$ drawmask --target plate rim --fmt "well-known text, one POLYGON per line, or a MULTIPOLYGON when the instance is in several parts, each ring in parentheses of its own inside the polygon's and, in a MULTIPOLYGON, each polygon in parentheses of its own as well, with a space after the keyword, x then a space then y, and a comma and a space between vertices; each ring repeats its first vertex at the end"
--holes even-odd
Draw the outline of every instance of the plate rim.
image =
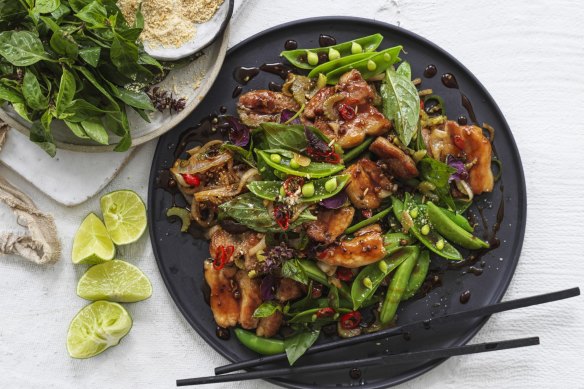
MULTIPOLYGON (((176 115, 172 116, 157 129, 151 132, 138 137, 133 137, 131 148, 141 145, 151 140, 161 136, 175 127, 188 117, 196 108, 206 96, 212 87, 222 68, 223 63, 228 51, 227 48, 229 42, 230 28, 228 24, 223 32, 222 39, 216 59, 210 72, 205 75, 212 82, 208 82, 201 91, 200 95, 196 96, 192 104, 188 105, 185 109, 176 115)), ((58 149, 80 152, 98 153, 114 151, 116 144, 102 145, 84 145, 58 141, 54 141, 58 149)), ((16 120, 0 106, 0 119, 13 128, 26 136, 30 136, 30 129, 22 123, 16 120)), ((204 48, 211 46, 212 42, 204 48)))
MULTIPOLYGON (((525 236, 527 216, 527 190, 523 165, 517 144, 505 116, 487 88, 482 84, 472 71, 451 54, 440 46, 426 38, 402 27, 386 22, 368 18, 348 16, 320 16, 293 20, 268 28, 246 38, 229 49, 226 54, 227 56, 249 42, 278 30, 290 27, 297 27, 303 24, 318 22, 341 22, 345 21, 375 25, 407 35, 433 48, 462 69, 484 94, 487 102, 494 107, 494 112, 501 120, 511 139, 509 146, 518 163, 516 167, 519 180, 517 184, 520 209, 517 210, 525 222, 519 224, 514 260, 509 271, 502 275, 502 287, 495 292, 491 303, 500 302, 507 291, 514 275, 521 256, 525 236)), ((156 158, 157 153, 162 145, 159 138, 154 154, 150 172, 148 190, 148 209, 149 231, 152 247, 158 268, 167 290, 175 304, 183 316, 199 336, 213 349, 230 362, 235 362, 223 349, 208 341, 205 337, 200 335, 197 329, 198 325, 187 314, 185 308, 178 303, 178 298, 172 290, 170 279, 163 269, 158 248, 154 243, 156 238, 151 211, 154 199, 150 195, 156 188, 156 180, 158 169, 156 158)), ((364 388, 379 389, 398 385, 418 377, 424 374, 445 362, 449 358, 445 358, 428 362, 414 369, 405 372, 391 384, 383 383, 363 385, 364 388)), ((488 316, 480 319, 474 327, 453 341, 458 345, 464 345, 474 338, 490 318, 488 316)), ((311 389, 317 387, 313 385, 292 384, 276 379, 265 379, 270 383, 288 388, 299 389, 311 389)))

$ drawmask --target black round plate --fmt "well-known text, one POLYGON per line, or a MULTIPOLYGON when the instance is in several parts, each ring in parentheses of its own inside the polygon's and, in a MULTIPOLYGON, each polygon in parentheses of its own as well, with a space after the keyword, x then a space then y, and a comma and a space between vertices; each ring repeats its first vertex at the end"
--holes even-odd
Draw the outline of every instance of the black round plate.
MULTIPOLYGON (((160 138, 152 165, 149 187, 149 201, 150 235, 159 268, 170 294, 187 320, 204 340, 230 361, 237 361, 258 356, 238 343, 234 337, 227 341, 221 340, 215 335, 215 325, 210 309, 204 300, 202 289, 204 282, 202 261, 209 256, 207 243, 188 234, 180 234, 178 223, 168 220, 164 213, 173 201, 172 195, 156 186, 156 180, 160 170, 170 167, 174 160, 173 153, 181 133, 224 105, 231 114, 235 112, 236 99, 231 97, 236 84, 231 74, 237 66, 254 66, 282 61, 279 55, 286 40, 294 38, 302 48, 318 47, 318 38, 321 33, 333 35, 339 42, 375 33, 382 33, 385 37, 381 49, 402 44, 407 53, 401 56, 412 64, 413 77, 422 77, 423 88, 433 88, 436 93, 444 97, 449 118, 469 114, 461 103, 461 93, 465 94, 472 103, 478 121, 488 123, 496 129, 495 148, 504 168, 502 179, 496 183, 493 193, 479 197, 475 204, 482 207, 484 218, 491 230, 501 203, 504 207, 504 215, 498 236, 501 241, 500 247, 488 252, 474 266, 484 271, 477 277, 469 266, 444 272, 442 276, 442 286, 436 288, 423 298, 401 304, 398 312, 399 324, 482 306, 500 301, 509 284, 520 256, 526 220, 526 191, 521 162, 512 134, 502 114, 490 95, 470 71, 450 55, 429 41, 406 30, 380 22, 364 19, 336 17, 299 20, 272 28, 247 39, 230 50, 217 80, 205 99, 184 123, 160 138), (441 75, 447 72, 454 74, 461 89, 448 89, 441 84, 441 75), (435 64, 439 73, 433 78, 428 79, 421 76, 427 64, 435 64), (464 306, 460 301, 461 292, 471 290, 471 300, 464 306)), ((399 352, 465 344, 474 336, 487 318, 462 321, 442 328, 434 328, 381 342, 301 358, 297 365, 377 355, 384 352, 399 352)), ((417 376, 438 365, 442 361, 423 361, 392 366, 362 369, 361 379, 351 379, 348 370, 323 372, 300 376, 291 376, 271 381, 282 386, 296 388, 331 387, 361 385, 365 388, 379 388, 397 384, 417 376)), ((269 81, 281 82, 277 75, 261 72, 243 90, 266 89, 269 81)), ((447 263, 441 260, 433 260, 433 268, 443 268, 447 263)), ((476 206, 470 212, 477 215, 478 224, 482 225, 476 206)), ((325 338, 318 341, 327 342, 331 338, 325 338)), ((201 142, 207 135, 201 134, 201 142)), ((484 232, 480 226, 479 234, 484 232)))

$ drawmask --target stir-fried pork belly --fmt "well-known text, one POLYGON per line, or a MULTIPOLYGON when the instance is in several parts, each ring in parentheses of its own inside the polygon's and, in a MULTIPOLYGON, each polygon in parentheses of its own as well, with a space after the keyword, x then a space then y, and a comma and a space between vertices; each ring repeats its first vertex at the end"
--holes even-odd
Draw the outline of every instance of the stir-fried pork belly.
POLYGON ((431 156, 444 162, 448 155, 465 159, 466 163, 472 165, 469 171, 469 183, 474 194, 480 194, 484 192, 491 192, 494 184, 494 180, 491 168, 492 152, 492 146, 488 139, 485 137, 481 128, 473 125, 465 126, 461 126, 453 121, 449 121, 444 125, 440 126, 431 130, 424 128, 423 133, 428 152, 431 156))
POLYGON ((302 284, 294 280, 287 278, 282 278, 279 283, 276 293, 276 297, 279 301, 283 303, 300 298, 306 293, 306 287, 302 284))
POLYGON ((260 290, 260 281, 257 279, 253 279, 249 277, 247 272, 242 270, 238 270, 235 276, 238 284, 241 297, 240 313, 238 321, 241 326, 246 329, 253 329, 257 327, 259 320, 252 315, 262 302, 260 290))
POLYGON ((335 87, 325 87, 321 89, 309 100, 303 113, 303 119, 306 124, 314 125, 330 138, 336 140, 339 145, 345 149, 354 147, 360 144, 367 135, 380 135, 388 131, 392 123, 386 118, 373 106, 373 102, 378 98, 374 88, 369 85, 362 77, 358 70, 352 70, 342 76, 335 87))
POLYGON ((279 329, 283 322, 284 317, 282 313, 278 310, 268 317, 260 318, 259 323, 256 330, 256 334, 261 337, 269 338, 274 336, 278 333, 279 329))
POLYGON ((211 237, 209 249, 212 258, 216 259, 217 254, 220 253, 219 247, 222 246, 226 249, 229 245, 234 247, 233 254, 229 261, 233 261, 239 258, 247 259, 250 249, 256 246, 261 241, 263 234, 251 231, 238 234, 232 234, 218 227, 211 237))
POLYGON ((298 103, 291 97, 279 92, 275 92, 267 90, 254 90, 241 95, 237 106, 237 110, 242 123, 250 127, 258 127, 261 123, 268 122, 278 122, 281 112, 286 109, 293 111, 297 111, 299 107, 298 103))
POLYGON ((387 139, 379 136, 370 146, 369 149, 380 158, 381 162, 380 166, 392 176, 404 179, 412 178, 418 176, 419 172, 413 159, 402 150, 387 139))
POLYGON ((313 241, 329 244, 331 243, 347 229, 351 224, 355 211, 354 207, 345 207, 338 209, 333 209, 329 210, 323 209, 319 210, 316 221, 310 222, 305 224, 306 233, 313 241))
POLYGON ((204 266, 204 273, 205 279, 211 290, 210 297, 210 304, 213 315, 217 325, 225 328, 234 326, 238 323, 240 316, 240 299, 235 298, 235 293, 238 287, 234 277, 237 270, 235 267, 226 267, 220 270, 214 269, 211 261, 205 261, 204 266))
POLYGON ((318 255, 318 260, 327 264, 337 266, 342 266, 348 268, 356 268, 370 264, 378 261, 386 255, 386 251, 383 245, 383 238, 381 232, 381 227, 377 224, 373 225, 357 231, 352 239, 341 241, 340 243, 331 245, 318 255))
POLYGON ((350 174, 350 180, 346 187, 346 192, 351 202, 356 208, 363 209, 375 209, 379 207, 383 198, 387 197, 392 193, 394 186, 389 178, 383 172, 379 166, 374 162, 366 158, 363 158, 346 169, 345 174, 350 174))

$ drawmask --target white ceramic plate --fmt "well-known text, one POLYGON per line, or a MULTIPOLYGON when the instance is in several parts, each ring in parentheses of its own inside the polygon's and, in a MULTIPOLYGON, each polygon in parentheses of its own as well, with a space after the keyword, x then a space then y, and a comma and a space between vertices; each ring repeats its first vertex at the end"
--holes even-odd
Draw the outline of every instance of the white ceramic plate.
POLYGON ((213 17, 209 21, 200 24, 196 24, 196 34, 192 39, 181 46, 176 48, 171 48, 151 45, 145 40, 144 47, 147 53, 160 60, 167 60, 172 61, 187 57, 196 53, 207 46, 217 38, 225 29, 232 15, 234 6, 234 0, 224 0, 217 10, 213 17))
MULTIPOLYGON (((161 135, 174 127, 190 114, 205 96, 214 82, 218 74, 224 60, 227 48, 229 33, 228 27, 221 37, 203 51, 204 55, 185 66, 171 71, 165 79, 158 86, 173 93, 174 97, 183 97, 188 101, 183 111, 174 114, 157 112, 150 114, 151 122, 146 122, 131 109, 127 110, 132 136, 132 145, 137 146, 161 135)), ((104 152, 113 150, 119 138, 110 134, 110 145, 100 145, 90 140, 86 140, 75 137, 62 122, 56 120, 53 124, 53 135, 58 148, 76 151, 93 152, 104 152)), ((0 119, 12 127, 29 136, 30 123, 22 119, 10 106, 6 105, 0 108, 0 119)))

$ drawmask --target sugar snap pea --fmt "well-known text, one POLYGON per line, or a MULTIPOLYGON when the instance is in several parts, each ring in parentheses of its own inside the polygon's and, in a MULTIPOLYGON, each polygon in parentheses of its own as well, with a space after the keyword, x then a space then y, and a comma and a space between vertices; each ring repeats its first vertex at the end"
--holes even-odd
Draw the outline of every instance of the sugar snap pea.
MULTIPOLYGON (((316 281, 330 288, 331 285, 326 274, 318 267, 314 261, 302 259, 298 259, 297 262, 309 279, 316 281)), ((341 283, 341 288, 339 288, 339 295, 350 300, 351 296, 348 286, 342 282, 341 283)))
POLYGON ((251 350, 263 355, 272 355, 279 354, 285 352, 284 341, 279 339, 267 338, 260 337, 256 335, 251 332, 244 330, 240 328, 235 328, 234 331, 237 338, 242 344, 251 350))
POLYGON ((418 256, 417 261, 413 270, 410 276, 407 287, 402 296, 401 300, 404 301, 409 299, 415 295, 424 282, 429 269, 430 261, 430 256, 428 250, 422 250, 418 256))
MULTIPOLYGON (((314 203, 336 195, 343 189, 351 176, 345 175, 339 175, 335 176, 337 183, 337 188, 331 192, 325 190, 325 183, 331 178, 327 177, 310 181, 314 188, 314 193, 310 196, 306 196, 302 195, 298 200, 302 203, 314 203)), ((280 189, 282 186, 282 181, 254 181, 246 186, 254 194, 259 197, 273 202, 280 194, 280 189)))
POLYGON ((356 310, 363 306, 364 302, 370 299, 378 288, 383 279, 410 257, 417 258, 419 250, 416 246, 407 246, 399 249, 380 261, 375 263, 370 264, 363 268, 354 280, 351 289, 351 298, 353 302, 353 308, 356 310), (367 282, 364 280, 370 280, 367 282))
POLYGON ((361 143, 361 144, 348 151, 348 152, 344 154, 343 159, 344 163, 346 164, 351 161, 357 158, 361 153, 367 149, 368 149, 369 145, 375 140, 375 137, 370 137, 366 139, 361 143))
POLYGON ((352 50, 355 43, 361 46, 362 52, 372 52, 378 47, 383 39, 381 34, 377 33, 372 35, 359 38, 354 40, 341 43, 331 46, 317 48, 288 50, 280 53, 280 55, 287 59, 293 66, 303 69, 312 69, 319 64, 318 63, 310 64, 308 60, 309 53, 314 53, 311 55, 328 54, 332 50, 340 55, 341 58, 355 53, 352 50))
POLYGON ((388 215, 392 208, 391 206, 384 210, 379 212, 371 217, 353 225, 349 227, 345 230, 345 234, 352 234, 362 228, 377 222, 378 221, 382 219, 386 216, 388 215))
POLYGON ((326 74, 327 80, 327 84, 336 84, 341 76, 347 72, 353 69, 359 70, 363 78, 366 79, 382 73, 399 60, 399 54, 402 50, 402 46, 396 46, 379 52, 370 58, 361 60, 335 69, 326 74), (375 66, 371 66, 372 62, 375 66))
POLYGON ((398 232, 396 233, 388 233, 383 236, 384 246, 387 251, 400 247, 413 244, 417 240, 410 235, 398 232))
POLYGON ((417 260, 418 253, 416 251, 416 255, 409 256, 397 269, 389 285, 386 296, 381 308, 379 318, 382 324, 386 324, 391 322, 395 316, 398 306, 405 291, 408 285, 408 282, 417 260))
POLYGON ((427 202, 427 211, 428 217, 433 226, 438 232, 449 240, 463 247, 470 249, 475 249, 488 248, 489 244, 475 236, 461 227, 452 220, 437 206, 431 202, 427 202))
POLYGON ((367 52, 363 53, 350 55, 333 60, 328 61, 321 64, 312 69, 308 76, 310 78, 316 77, 320 74, 324 75, 336 69, 361 60, 369 59, 377 53, 374 52, 367 52))
POLYGON ((459 226, 470 233, 474 233, 474 229, 469 222, 467 218, 462 215, 462 214, 454 212, 450 210, 443 208, 440 207, 441 212, 459 226))
POLYGON ((291 158, 283 156, 282 157, 279 163, 272 161, 269 154, 262 150, 256 149, 257 154, 267 165, 276 170, 289 175, 299 176, 309 178, 321 178, 330 176, 344 169, 344 165, 340 164, 333 164, 321 162, 312 162, 307 166, 300 166, 294 169, 290 166, 291 158))

